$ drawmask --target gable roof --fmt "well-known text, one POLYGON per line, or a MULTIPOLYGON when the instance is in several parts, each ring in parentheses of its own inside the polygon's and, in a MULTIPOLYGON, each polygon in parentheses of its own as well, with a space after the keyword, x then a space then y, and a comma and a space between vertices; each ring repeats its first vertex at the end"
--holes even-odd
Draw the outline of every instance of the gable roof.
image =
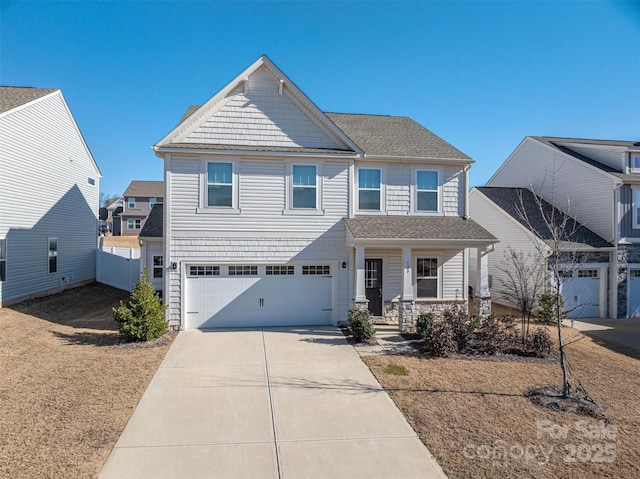
POLYGON ((164 198, 164 185, 163 181, 141 181, 133 180, 129 185, 122 196, 129 197, 149 197, 164 198))
POLYGON ((45 88, 25 87, 0 86, 0 113, 6 112, 40 98, 58 90, 58 89, 45 88))
POLYGON ((474 221, 460 217, 401 216, 397 215, 382 216, 378 215, 363 215, 352 218, 345 218, 344 221, 349 231, 355 239, 366 240, 418 240, 463 241, 479 241, 493 243, 497 241, 494 236, 474 221))
POLYGON ((140 238, 163 238, 163 204, 155 204, 151 210, 139 235, 140 238))
POLYGON ((366 157, 394 157, 466 160, 472 162, 471 158, 409 117, 361 114, 331 113, 326 114, 364 153, 366 157))
MULTIPOLYGON (((566 216, 549 203, 542 199, 526 188, 492 187, 476 187, 476 189, 526 229, 531 231, 535 236, 544 241, 552 240, 551 234, 545 223, 545 218, 554 218, 558 227, 566 216)), ((610 243, 571 217, 568 229, 574 233, 569 237, 565 238, 566 242, 583 244, 595 248, 604 248, 611 247, 610 243)))
MULTIPOLYGON (((309 125, 305 125, 305 130, 313 129, 324 134, 331 145, 329 149, 353 154, 358 149, 343 132, 333 124, 313 102, 264 54, 199 108, 193 105, 189 108, 178 125, 153 146, 154 150, 166 148, 173 148, 183 143, 210 143, 202 141, 194 141, 187 137, 207 121, 216 111, 232 101, 234 96, 245 94, 245 90, 250 80, 256 75, 258 84, 266 85, 265 78, 270 78, 272 83, 276 81, 278 93, 262 106, 268 109, 279 110, 278 102, 288 102, 299 109, 299 113, 309 119, 309 125)), ((239 130, 218 135, 223 141, 218 142, 227 145, 227 149, 245 150, 247 145, 258 146, 262 145, 249 142, 233 142, 243 134, 239 130)), ((281 146, 279 151, 297 151, 299 147, 319 147, 319 145, 293 143, 287 146, 281 146)), ((241 103, 241 108, 250 110, 258 107, 248 98, 241 103)), ((309 140, 308 131, 301 131, 300 138, 309 140)), ((273 125, 274 130, 278 131, 278 125, 273 125)), ((260 122, 260 118, 253 118, 254 121, 260 122)), ((250 115, 257 113, 249 111, 250 115)), ((211 141, 212 146, 217 142, 211 141)))

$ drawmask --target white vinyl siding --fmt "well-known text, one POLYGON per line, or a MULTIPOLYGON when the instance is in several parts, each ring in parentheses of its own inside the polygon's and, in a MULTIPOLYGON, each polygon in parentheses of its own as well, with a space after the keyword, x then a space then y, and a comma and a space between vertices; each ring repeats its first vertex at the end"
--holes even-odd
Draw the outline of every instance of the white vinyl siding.
POLYGON ((0 285, 0 302, 11 302, 30 295, 55 290, 95 278, 95 256, 98 221, 98 198, 100 174, 60 92, 54 92, 24 107, 0 114, 0 130, 2 134, 0 153, 0 237, 6 239, 10 254, 7 279, 0 285), (58 270, 57 274, 48 274, 46 246, 49 237, 56 237, 60 239, 58 270), (94 178, 96 185, 89 185, 87 178, 94 178), (27 175, 24 165, 29 165, 27 175))
POLYGON ((280 95, 280 82, 263 66, 238 88, 231 93, 217 111, 192 132, 183 141, 187 143, 282 147, 286 148, 297 147, 341 149, 345 147, 336 139, 332 138, 323 127, 299 107, 286 86, 280 95))
POLYGON ((624 165, 624 157, 628 148, 621 146, 589 145, 577 143, 558 142, 557 144, 597 161, 618 171, 623 171, 624 165))
POLYGON ((550 203, 555 203, 558 208, 568 213, 590 229, 608 241, 614 240, 615 232, 613 213, 613 204, 614 178, 607 174, 588 165, 581 161, 568 156, 531 138, 526 138, 489 181, 486 186, 533 188, 534 192, 550 203))

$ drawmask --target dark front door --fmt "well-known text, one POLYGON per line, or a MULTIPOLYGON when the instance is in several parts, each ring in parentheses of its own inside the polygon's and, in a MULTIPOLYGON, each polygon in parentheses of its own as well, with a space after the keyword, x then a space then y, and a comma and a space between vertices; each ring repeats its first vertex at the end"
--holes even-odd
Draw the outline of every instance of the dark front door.
POLYGON ((382 308, 383 304, 382 299, 382 259, 365 259, 365 281, 366 297, 369 302, 368 305, 369 312, 374 316, 382 316, 382 308))

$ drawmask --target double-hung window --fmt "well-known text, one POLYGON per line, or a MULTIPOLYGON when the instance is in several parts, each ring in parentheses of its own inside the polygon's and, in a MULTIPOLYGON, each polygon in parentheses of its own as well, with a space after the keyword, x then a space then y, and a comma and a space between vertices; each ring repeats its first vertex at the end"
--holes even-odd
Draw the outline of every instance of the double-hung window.
POLYGON ((317 209, 317 203, 318 199, 317 190, 317 167, 314 165, 292 165, 292 176, 291 183, 292 187, 291 204, 291 209, 317 209))
POLYGON ((127 229, 141 229, 141 219, 128 218, 127 221, 127 229))
POLYGON ((209 162, 207 165, 207 206, 210 207, 233 208, 233 164, 224 162, 209 162))
POLYGON ((48 238, 48 268, 49 274, 56 273, 57 271, 58 246, 58 242, 57 238, 48 238))
POLYGON ((438 294, 438 258, 416 258, 416 281, 417 289, 416 293, 417 298, 437 298, 438 294))
POLYGON ((151 197, 149 200, 149 208, 151 209, 155 206, 156 202, 156 198, 155 197, 151 197))
POLYGON ((632 188, 632 201, 633 229, 640 229, 640 188, 632 188))
POLYGON ((640 172, 640 154, 634 153, 635 154, 631 154, 631 170, 634 172, 640 172))
POLYGON ((2 238, 4 239, 0 239, 0 282, 6 281, 6 275, 7 253, 7 249, 6 238, 2 238))
POLYGON ((370 169, 360 168, 358 171, 358 210, 377 211, 381 210, 381 169, 370 169))
POLYGON ((436 212, 439 210, 438 191, 438 171, 417 170, 416 173, 415 210, 418 212, 436 212))
POLYGON ((153 278, 162 278, 163 276, 163 256, 161 255, 154 255, 153 258, 153 278))
POLYGON ((128 200, 128 208, 131 209, 135 208, 135 204, 136 202, 135 197, 129 197, 128 200))

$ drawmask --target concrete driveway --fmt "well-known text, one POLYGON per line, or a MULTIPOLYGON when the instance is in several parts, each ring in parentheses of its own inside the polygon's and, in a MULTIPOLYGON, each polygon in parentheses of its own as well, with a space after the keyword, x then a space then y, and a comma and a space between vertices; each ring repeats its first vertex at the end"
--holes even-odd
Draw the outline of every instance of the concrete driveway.
POLYGON ((565 324, 572 326, 588 335, 601 339, 608 342, 617 343, 640 351, 640 318, 628 318, 626 319, 594 319, 566 320, 565 324))
POLYGON ((446 476, 394 404, 336 327, 316 328, 266 328, 259 330, 187 330, 179 334, 149 386, 101 472, 99 478, 190 478, 293 478, 370 479, 398 477, 407 478, 441 478, 446 476))

